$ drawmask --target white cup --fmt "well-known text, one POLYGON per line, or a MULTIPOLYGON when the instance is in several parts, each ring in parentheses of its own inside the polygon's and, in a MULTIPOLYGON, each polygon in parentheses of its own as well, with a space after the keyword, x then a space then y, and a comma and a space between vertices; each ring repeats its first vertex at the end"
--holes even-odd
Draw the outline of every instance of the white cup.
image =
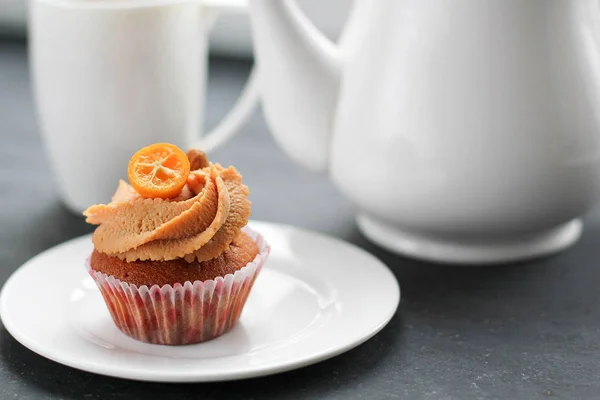
POLYGON ((30 51, 35 96, 40 125, 51 166, 55 175, 62 200, 73 212, 80 212, 91 204, 107 202, 115 189, 118 179, 126 177, 128 159, 137 149, 156 142, 170 142, 182 148, 197 147, 210 151, 231 137, 251 115, 258 98, 253 73, 236 104, 215 130, 201 139, 208 51, 207 37, 218 11, 243 12, 245 5, 241 1, 206 0, 31 0, 30 17, 30 51))

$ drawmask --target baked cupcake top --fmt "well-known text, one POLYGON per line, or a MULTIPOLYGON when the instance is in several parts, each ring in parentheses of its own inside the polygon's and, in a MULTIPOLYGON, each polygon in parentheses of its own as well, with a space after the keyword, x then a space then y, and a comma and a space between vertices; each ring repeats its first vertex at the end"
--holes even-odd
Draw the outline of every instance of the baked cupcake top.
MULTIPOLYGON (((151 197, 153 190, 146 190, 147 183, 140 182, 132 171, 133 157, 129 170, 130 181, 138 183, 133 186, 121 180, 110 203, 91 206, 84 213, 87 223, 99 225, 93 235, 93 242, 97 251, 130 262, 139 260, 168 261, 182 258, 189 262, 210 260, 217 257, 226 250, 247 223, 250 211, 247 186, 243 185, 241 176, 234 167, 224 167, 210 163, 201 151, 191 150, 182 164, 189 162, 189 174, 185 179, 180 190, 172 190, 165 192, 174 196, 169 198, 151 197)), ((172 177, 178 173, 170 164, 161 172, 161 166, 157 162, 141 164, 151 169, 152 175, 143 179, 165 179, 170 184, 179 180, 172 177)), ((163 148, 162 162, 170 157, 169 149, 163 148)), ((187 169, 184 164, 180 172, 185 175, 187 169)))

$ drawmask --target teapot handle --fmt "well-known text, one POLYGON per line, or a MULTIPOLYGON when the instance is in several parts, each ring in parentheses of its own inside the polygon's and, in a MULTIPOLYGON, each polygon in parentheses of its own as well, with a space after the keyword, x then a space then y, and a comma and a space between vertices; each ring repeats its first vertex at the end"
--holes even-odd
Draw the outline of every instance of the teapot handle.
MULTIPOLYGON (((196 142, 193 147, 199 148, 207 153, 214 151, 235 136, 241 129, 252 115, 255 110, 258 103, 259 97, 258 83, 256 75, 255 67, 253 66, 247 81, 234 105, 218 124, 218 125, 196 142)), ((218 17, 219 13, 247 13, 247 1, 243 0, 202 0, 202 4, 210 11, 214 12, 213 16, 218 17)), ((212 27, 213 23, 208 25, 212 27)))

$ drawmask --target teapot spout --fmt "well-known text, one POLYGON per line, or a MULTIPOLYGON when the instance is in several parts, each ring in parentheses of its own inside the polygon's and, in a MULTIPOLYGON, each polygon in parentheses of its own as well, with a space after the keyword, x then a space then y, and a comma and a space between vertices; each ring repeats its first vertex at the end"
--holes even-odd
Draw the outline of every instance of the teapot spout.
POLYGON ((267 123, 280 147, 293 159, 310 169, 323 171, 328 168, 329 161, 331 134, 338 93, 340 70, 340 59, 337 47, 312 25, 294 2, 289 0, 250 0, 251 23, 253 35, 254 50, 263 109, 267 123))

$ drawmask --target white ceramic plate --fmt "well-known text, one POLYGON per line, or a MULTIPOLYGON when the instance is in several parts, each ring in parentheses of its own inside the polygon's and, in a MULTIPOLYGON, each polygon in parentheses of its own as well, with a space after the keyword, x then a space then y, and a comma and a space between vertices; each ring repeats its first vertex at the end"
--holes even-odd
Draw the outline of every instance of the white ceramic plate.
POLYGON ((92 250, 90 236, 83 236, 50 249, 28 261, 11 276, 0 293, 0 316, 8 331, 25 346, 41 355, 60 363, 86 371, 112 376, 146 381, 191 382, 229 380, 261 376, 298 368, 335 356, 364 342, 383 328, 395 313, 400 297, 398 282, 386 266, 366 252, 350 244, 316 233, 281 225, 254 222, 250 225, 262 234, 271 245, 272 253, 255 284, 238 325, 230 332, 209 342, 183 346, 162 346, 138 342, 121 333, 112 321, 99 292, 84 268, 84 260, 92 250))

